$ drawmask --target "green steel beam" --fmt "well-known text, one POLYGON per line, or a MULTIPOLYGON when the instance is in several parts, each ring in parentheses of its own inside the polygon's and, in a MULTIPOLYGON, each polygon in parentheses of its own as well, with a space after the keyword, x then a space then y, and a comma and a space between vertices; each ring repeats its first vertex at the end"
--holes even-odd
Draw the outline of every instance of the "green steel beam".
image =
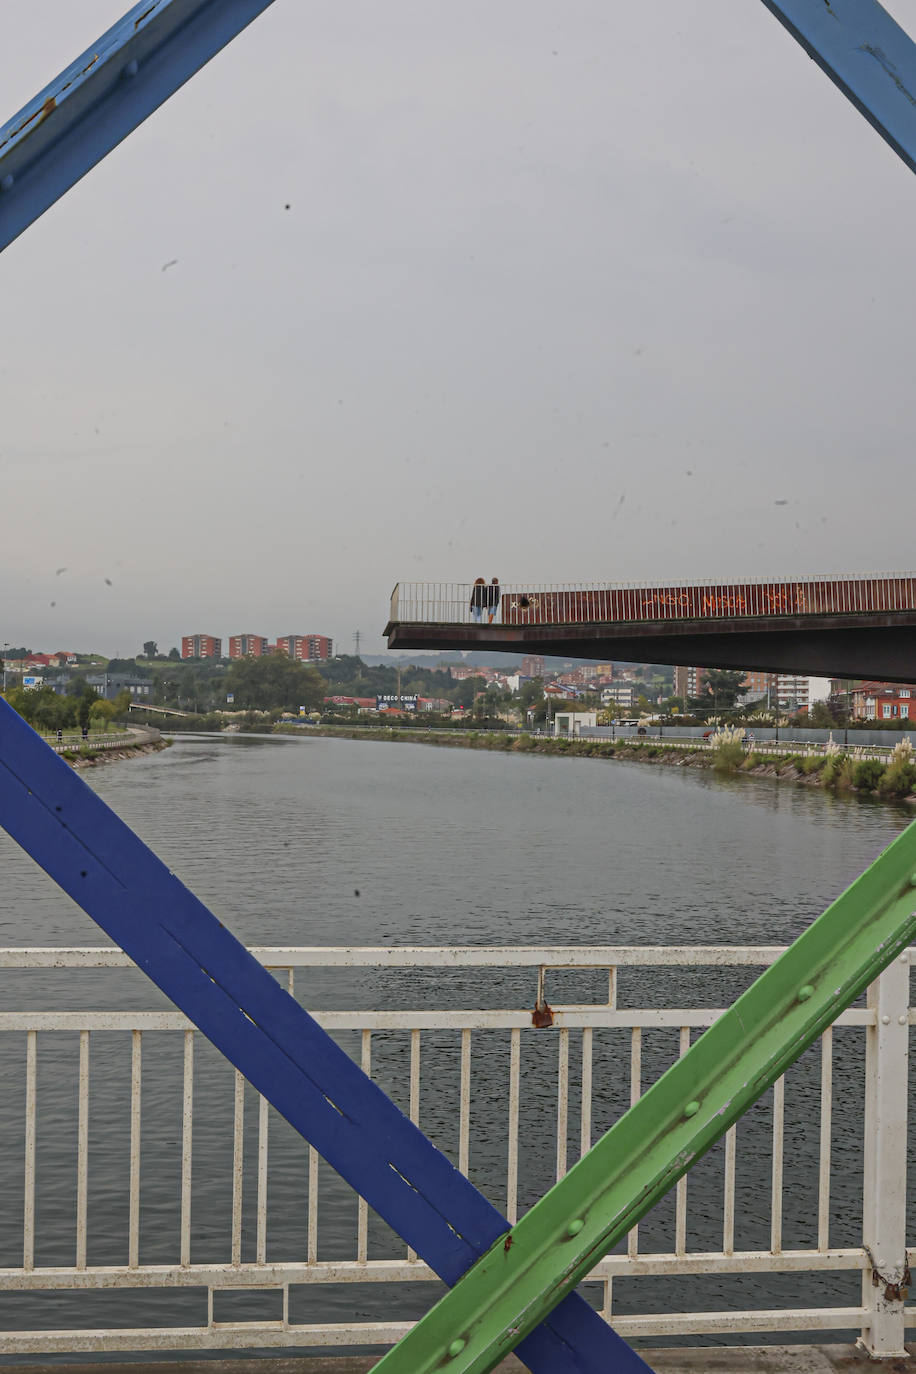
POLYGON ((910 826, 698 1040, 559 1182, 466 1273, 446 1296, 375 1367, 374 1374, 488 1374, 772 1084, 896 956, 908 960, 907 947, 916 932, 916 822, 910 826))

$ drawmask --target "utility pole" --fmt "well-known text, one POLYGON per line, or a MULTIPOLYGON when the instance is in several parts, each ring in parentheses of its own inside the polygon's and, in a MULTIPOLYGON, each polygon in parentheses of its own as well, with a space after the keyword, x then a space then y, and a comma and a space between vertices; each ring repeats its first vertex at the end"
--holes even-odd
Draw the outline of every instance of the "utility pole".
POLYGON ((353 635, 354 647, 354 652, 356 657, 359 658, 360 654, 360 650, 361 634, 358 628, 353 635))

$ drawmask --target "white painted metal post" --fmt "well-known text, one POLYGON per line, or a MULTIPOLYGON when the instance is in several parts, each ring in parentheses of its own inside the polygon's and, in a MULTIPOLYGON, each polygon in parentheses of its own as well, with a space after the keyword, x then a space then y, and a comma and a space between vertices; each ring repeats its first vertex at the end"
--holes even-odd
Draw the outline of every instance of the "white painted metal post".
POLYGON ((870 1263, 863 1274, 863 1305, 871 1314, 863 1328, 860 1342, 872 1357, 890 1358, 904 1355, 904 1300, 899 1287, 906 1282, 905 1218, 906 1214, 907 1118, 909 1016, 909 954, 902 954, 868 989, 868 1008, 875 1010, 875 1024, 866 1030, 866 1054, 863 1223, 863 1243, 870 1263))

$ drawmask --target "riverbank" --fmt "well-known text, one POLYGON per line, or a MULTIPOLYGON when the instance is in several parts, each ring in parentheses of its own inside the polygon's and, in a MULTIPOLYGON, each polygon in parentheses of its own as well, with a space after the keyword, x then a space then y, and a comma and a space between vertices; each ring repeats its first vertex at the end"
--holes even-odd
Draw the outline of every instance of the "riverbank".
POLYGON ((808 787, 820 787, 835 794, 859 795, 916 806, 916 763, 912 762, 906 741, 888 761, 863 757, 858 750, 844 751, 836 747, 814 754, 769 754, 764 750, 747 751, 739 741, 728 737, 719 744, 688 746, 654 740, 574 738, 491 732, 435 732, 416 729, 321 727, 315 733, 342 738, 423 744, 443 747, 631 761, 659 766, 699 768, 737 777, 766 778, 808 787))
POLYGON ((116 748, 104 749, 94 749, 90 746, 72 750, 62 750, 59 756, 76 769, 90 768, 116 761, 135 758, 161 751, 168 748, 172 743, 171 739, 137 741, 135 744, 125 744, 116 748))

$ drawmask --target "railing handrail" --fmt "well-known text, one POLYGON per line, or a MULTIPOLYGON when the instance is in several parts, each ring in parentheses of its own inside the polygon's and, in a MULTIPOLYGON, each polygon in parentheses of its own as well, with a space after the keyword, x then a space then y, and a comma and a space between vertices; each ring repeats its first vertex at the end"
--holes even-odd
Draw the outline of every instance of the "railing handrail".
MULTIPOLYGON (((402 946, 248 946, 249 952, 267 968, 316 967, 539 968, 583 970, 608 967, 711 966, 763 967, 773 962, 785 951, 786 945, 608 946, 541 945, 535 946, 402 946)), ((134 962, 120 948, 109 946, 9 946, 0 948, 0 968, 92 968, 135 967, 134 962)), ((912 962, 916 957, 916 945, 908 952, 912 962)))
MULTIPOLYGON (((802 585, 817 582, 849 582, 892 581, 916 578, 916 570, 896 570, 861 573, 808 573, 797 576, 752 576, 745 579, 688 577, 680 579, 595 580, 548 582, 534 578, 529 581, 517 580, 500 584, 503 588, 512 589, 573 591, 580 590, 659 590, 669 588, 704 587, 728 587, 751 584, 763 586, 779 586, 802 585)), ((474 583, 470 581, 408 581, 397 581, 392 592, 392 597, 406 587, 449 587, 471 591, 474 583)))
POLYGON ((467 582, 405 582, 396 584, 390 603, 391 624, 503 624, 517 627, 585 623, 634 623, 677 620, 751 619, 916 612, 916 573, 893 573, 871 575, 857 574, 835 577, 814 576, 740 582, 715 580, 612 582, 504 582, 496 589, 467 582), (496 592, 497 602, 487 599, 496 592))

